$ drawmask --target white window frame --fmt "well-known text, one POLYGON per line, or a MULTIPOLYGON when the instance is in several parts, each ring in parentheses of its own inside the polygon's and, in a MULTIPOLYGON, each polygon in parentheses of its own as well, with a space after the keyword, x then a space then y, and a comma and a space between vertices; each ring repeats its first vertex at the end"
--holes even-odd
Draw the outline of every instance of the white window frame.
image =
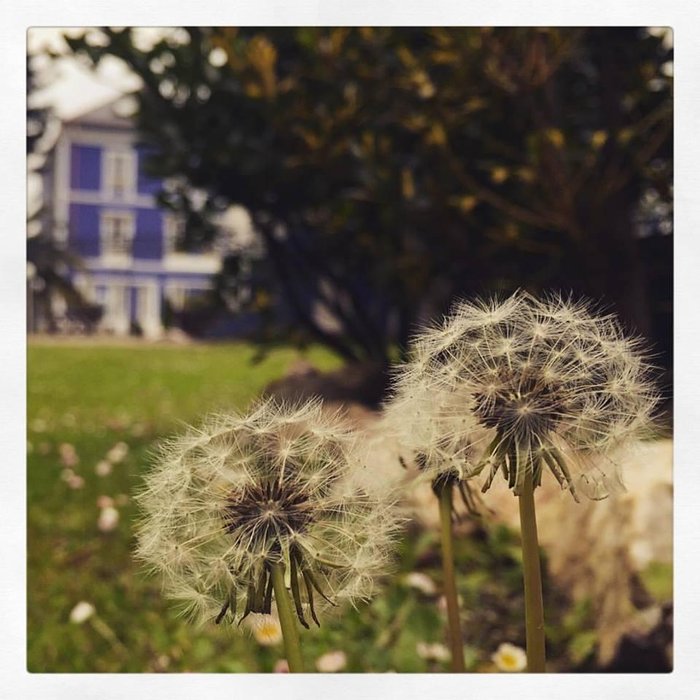
POLYGON ((176 245, 184 224, 182 217, 172 212, 166 212, 163 216, 163 257, 174 255, 177 251, 176 245))
POLYGON ((133 212, 124 210, 105 210, 100 213, 100 241, 102 258, 113 259, 118 259, 126 262, 132 258, 132 249, 136 226, 135 216, 133 212), (123 246, 116 246, 110 239, 114 237, 116 232, 113 226, 113 222, 120 219, 123 221, 124 225, 123 233, 124 237, 124 242, 123 246))
POLYGON ((107 196, 117 199, 128 199, 136 193, 137 187, 137 155, 134 151, 123 148, 107 149, 103 152, 104 158, 102 172, 102 190, 107 196), (117 164, 121 161, 123 170, 122 174, 123 182, 117 184, 117 164))

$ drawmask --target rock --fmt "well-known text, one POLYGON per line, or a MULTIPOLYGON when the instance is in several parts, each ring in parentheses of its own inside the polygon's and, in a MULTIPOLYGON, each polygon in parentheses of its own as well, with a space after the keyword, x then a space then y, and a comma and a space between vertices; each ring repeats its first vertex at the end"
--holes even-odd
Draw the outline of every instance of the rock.
POLYGON ((331 372, 322 373, 307 363, 297 363, 287 375, 281 379, 271 382, 264 390, 264 394, 288 401, 302 400, 318 396, 328 402, 338 402, 349 405, 358 404, 370 408, 377 408, 382 400, 387 382, 387 370, 384 365, 372 363, 353 363, 331 372))
MULTIPOLYGON (((643 622, 650 615, 659 615, 660 605, 670 603, 670 586, 667 593, 652 590, 644 582, 651 567, 661 567, 670 573, 673 555, 672 534, 673 511, 672 472, 672 441, 664 440, 641 444, 622 466, 627 492, 599 501, 583 500, 579 503, 574 502, 569 493, 561 491, 554 479, 545 479, 537 493, 537 508, 539 540, 547 555, 549 571, 558 585, 576 600, 590 599, 599 640, 598 661, 603 668, 615 663, 622 645, 642 645, 641 639, 663 639, 665 634, 657 632, 659 625, 645 628, 643 622)), ((488 498, 488 505, 495 510, 496 517, 517 529, 519 521, 518 501, 502 484, 494 482, 488 498)), ((658 659, 665 655, 667 641, 655 652, 658 659)))

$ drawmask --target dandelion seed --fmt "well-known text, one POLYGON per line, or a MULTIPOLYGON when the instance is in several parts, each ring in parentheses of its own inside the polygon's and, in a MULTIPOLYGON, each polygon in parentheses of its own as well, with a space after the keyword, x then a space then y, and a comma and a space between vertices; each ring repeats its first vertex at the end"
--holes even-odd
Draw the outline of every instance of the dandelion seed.
POLYGON ((324 654, 316 660, 316 669, 321 673, 335 673, 344 670, 347 666, 347 657, 344 651, 332 651, 324 654))
POLYGON ((239 621, 255 614, 270 615, 275 598, 272 573, 282 567, 297 618, 302 625, 319 624, 319 614, 329 606, 366 599, 372 594, 376 577, 386 572, 399 521, 392 504, 352 486, 354 471, 362 467, 354 458, 355 436, 337 417, 324 412, 319 401, 287 408, 272 401, 259 403, 248 416, 213 416, 200 427, 164 445, 157 464, 138 499, 144 516, 138 531, 138 556, 163 576, 165 594, 181 602, 184 613, 203 621, 239 621))
POLYGON ((498 670, 506 672, 521 672, 525 670, 527 666, 527 656, 525 650, 509 643, 502 643, 491 657, 498 670))
POLYGON ((69 619, 71 623, 80 625, 87 621, 91 617, 95 614, 95 607, 90 603, 86 601, 79 601, 70 612, 69 619))

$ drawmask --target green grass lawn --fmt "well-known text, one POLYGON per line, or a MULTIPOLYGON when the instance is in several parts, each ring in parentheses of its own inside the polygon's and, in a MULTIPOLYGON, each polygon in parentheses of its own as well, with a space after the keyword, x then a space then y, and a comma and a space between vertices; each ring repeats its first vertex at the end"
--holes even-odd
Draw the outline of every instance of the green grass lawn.
MULTIPOLYGON (((149 452, 157 440, 209 411, 245 407, 268 382, 281 376, 301 355, 288 347, 274 350, 262 361, 254 364, 255 349, 245 344, 206 346, 113 346, 60 343, 29 345, 28 363, 28 669, 33 672, 246 672, 271 671, 283 654, 282 646, 262 647, 242 631, 213 625, 199 629, 182 620, 160 593, 158 581, 146 577, 132 559, 134 507, 132 495, 149 463, 149 452), (129 448, 126 456, 107 476, 96 475, 95 468, 113 446, 123 441, 129 448), (107 532, 99 530, 98 518, 107 496, 120 513, 117 527, 107 532), (70 622, 70 611, 82 600, 95 606, 97 614, 82 625, 70 622), (70 449, 72 445, 79 460, 71 476, 61 458, 71 460, 70 449)), ((396 575, 387 580, 383 594, 357 610, 344 610, 317 630, 303 631, 302 646, 309 669, 325 651, 344 650, 350 671, 446 671, 446 662, 417 655, 417 644, 444 642, 444 621, 438 605, 440 570, 436 533, 414 531, 403 541, 396 575), (436 584, 436 591, 421 591, 408 583, 406 573, 419 570, 436 584)), ((461 564, 459 586, 464 605, 468 669, 491 670, 490 655, 502 641, 523 644, 520 599, 521 574, 517 539, 504 527, 492 527, 476 538, 462 538, 456 551, 461 564)), ((559 638, 551 637, 551 651, 562 654, 586 625, 580 615, 567 634, 565 624, 557 624, 559 638)), ((339 360, 321 349, 312 349, 303 356, 322 370, 339 366, 339 360)), ((563 605, 547 622, 566 621, 563 605)))

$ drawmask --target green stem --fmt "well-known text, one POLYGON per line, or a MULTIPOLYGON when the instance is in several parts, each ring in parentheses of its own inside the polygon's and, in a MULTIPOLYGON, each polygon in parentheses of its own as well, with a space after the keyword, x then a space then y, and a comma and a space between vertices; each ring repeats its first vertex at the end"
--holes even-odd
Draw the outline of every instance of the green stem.
POLYGON ((298 631, 289 596, 284 581, 284 566, 279 563, 273 563, 270 567, 278 614, 282 631, 286 656, 290 672, 295 673, 300 673, 304 672, 298 631))
POLYGON ((544 617, 541 577, 532 473, 528 472, 525 477, 519 500, 523 565, 526 629, 526 647, 528 663, 527 669, 529 673, 545 673, 545 650, 544 617))
POLYGON ((450 480, 441 486, 437 492, 440 513, 442 557, 444 585, 444 592, 447 608, 449 644, 451 652, 451 671, 459 673, 465 671, 464 657, 455 574, 452 523, 452 500, 453 484, 450 480))

